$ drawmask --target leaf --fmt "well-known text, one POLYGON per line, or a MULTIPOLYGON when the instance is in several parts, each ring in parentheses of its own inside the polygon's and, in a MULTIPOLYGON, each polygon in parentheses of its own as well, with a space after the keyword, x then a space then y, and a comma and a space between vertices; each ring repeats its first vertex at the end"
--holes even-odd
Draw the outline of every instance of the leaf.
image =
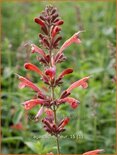
POLYGON ((13 118, 13 123, 16 124, 19 122, 23 114, 23 112, 20 108, 20 110, 18 110, 15 114, 13 118))

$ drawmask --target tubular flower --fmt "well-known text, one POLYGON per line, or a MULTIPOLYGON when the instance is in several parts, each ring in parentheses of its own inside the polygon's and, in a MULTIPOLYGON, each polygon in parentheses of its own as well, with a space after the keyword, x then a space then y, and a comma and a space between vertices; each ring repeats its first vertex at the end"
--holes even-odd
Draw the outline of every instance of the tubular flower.
POLYGON ((96 149, 98 150, 89 151, 83 154, 84 155, 96 155, 104 151, 103 149, 96 149))
MULTIPOLYGON (((44 86, 44 92, 39 89, 35 84, 28 79, 22 76, 18 75, 19 81, 20 79, 19 88, 21 88, 28 87, 34 90, 36 93, 33 99, 24 102, 23 105, 25 110, 30 110, 34 107, 39 107, 39 109, 35 117, 35 121, 36 120, 40 119, 44 112, 45 116, 42 120, 44 130, 50 134, 56 137, 57 143, 58 154, 60 154, 59 143, 59 134, 65 131, 65 126, 69 123, 70 119, 66 117, 59 121, 58 118, 57 111, 60 106, 65 103, 67 103, 72 107, 70 108, 76 109, 79 105, 79 101, 74 98, 70 97, 68 97, 73 89, 77 87, 82 86, 83 88, 87 88, 88 87, 88 83, 87 82, 89 78, 90 77, 85 77, 82 79, 75 82, 69 86, 67 90, 63 91, 60 96, 58 100, 56 97, 55 92, 56 87, 61 85, 63 82, 63 78, 67 75, 73 72, 73 69, 69 68, 68 68, 64 70, 59 74, 56 73, 56 67, 57 63, 61 63, 67 59, 64 55, 64 50, 73 43, 79 44, 82 42, 79 38, 80 31, 76 33, 70 38, 64 42, 64 43, 59 50, 59 45, 62 38, 61 33, 60 35, 61 30, 61 26, 64 22, 59 16, 59 15, 56 8, 52 6, 47 6, 43 12, 37 17, 34 20, 40 27, 42 31, 38 34, 39 40, 39 44, 41 45, 42 49, 35 45, 36 44, 31 44, 31 52, 34 53, 38 53, 37 60, 42 64, 44 69, 42 71, 35 65, 29 62, 24 64, 25 69, 31 71, 38 73, 41 78, 40 78, 47 86, 48 87, 44 86), (55 53, 53 53, 57 51, 59 52, 55 53)), ((102 151, 99 150, 95 150, 82 154, 85 155, 96 155, 100 152, 102 151)))
POLYGON ((37 46, 33 44, 31 44, 31 47, 32 53, 38 53, 44 57, 46 56, 45 52, 37 46))
POLYGON ((76 33, 70 38, 66 41, 65 42, 61 47, 58 53, 62 53, 63 51, 64 50, 73 43, 80 44, 81 42, 80 38, 79 40, 79 34, 83 31, 80 31, 76 33))
POLYGON ((43 74, 41 70, 36 66, 33 64, 29 63, 25 63, 24 65, 25 69, 34 71, 40 75, 41 76, 43 76, 43 74))
POLYGON ((77 81, 70 85, 70 87, 66 90, 68 94, 69 93, 70 93, 72 89, 76 88, 77 87, 82 86, 84 89, 88 87, 88 85, 87 80, 91 77, 87 76, 89 77, 85 77, 82 79, 77 81))
POLYGON ((64 102, 68 102, 73 109, 76 109, 77 108, 79 103, 81 103, 79 101, 71 97, 67 97, 63 99, 61 99, 60 98, 59 103, 64 102))
POLYGON ((45 24, 41 19, 37 18, 35 18, 34 21, 38 24, 43 27, 45 26, 45 24))
POLYGON ((65 69, 59 76, 59 78, 63 78, 64 76, 69 74, 73 72, 73 69, 69 68, 67 69, 65 69))
POLYGON ((41 99, 31 99, 33 100, 24 101, 26 102, 22 103, 24 106, 25 110, 29 110, 36 106, 36 105, 40 105, 44 104, 45 101, 41 99))
POLYGON ((52 29, 52 34, 51 34, 53 38, 58 34, 61 29, 60 27, 56 26, 52 29))
POLYGON ((28 87, 33 89, 35 91, 42 94, 41 90, 33 83, 29 80, 19 75, 18 76, 20 81, 19 86, 20 90, 21 89, 25 87, 28 87))
POLYGON ((69 123, 70 119, 68 117, 64 119, 63 119, 59 125, 59 128, 63 128, 69 123))

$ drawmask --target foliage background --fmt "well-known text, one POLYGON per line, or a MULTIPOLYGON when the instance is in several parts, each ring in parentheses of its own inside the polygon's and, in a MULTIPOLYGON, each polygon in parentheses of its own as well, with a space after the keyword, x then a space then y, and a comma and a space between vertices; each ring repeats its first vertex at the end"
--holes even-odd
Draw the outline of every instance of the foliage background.
MULTIPOLYGON (((107 2, 102 1, 98 2, 88 1, 78 2, 80 1, 70 2, 65 2, 2 2, 2 64, 1 68, 2 72, 2 154, 20 154, 24 153, 27 154, 32 153, 39 154, 43 154, 51 151, 56 152, 55 139, 44 132, 42 128, 42 124, 40 122, 36 123, 32 120, 38 109, 30 110, 28 119, 20 103, 30 98, 35 94, 27 89, 19 90, 17 86, 19 82, 13 73, 18 73, 21 75, 27 75, 40 86, 44 87, 37 75, 25 71, 23 64, 28 61, 41 66, 36 60, 35 55, 30 55, 30 47, 24 48, 24 44, 28 42, 32 42, 39 45, 38 38, 38 34, 40 31, 37 24, 33 22, 34 17, 38 16, 40 12, 44 9, 47 4, 54 4, 58 9, 62 18, 65 22, 62 28, 63 41, 62 39, 61 44, 77 31, 84 29, 87 31, 81 35, 82 45, 72 45, 64 52, 68 58, 67 61, 58 66, 58 72, 62 71, 65 68, 70 67, 74 68, 74 73, 66 77, 64 81, 63 89, 65 89, 74 81, 88 75, 93 75, 90 80, 88 89, 84 90, 80 88, 74 90, 72 96, 80 99, 81 104, 77 109, 73 111, 67 105, 62 107, 57 114, 60 117, 71 116, 71 120, 67 127, 67 130, 60 139, 61 149, 63 154, 69 154, 82 153, 86 151, 98 148, 102 148, 105 149, 105 154, 115 153, 115 137, 116 132, 115 117, 116 112, 115 95, 115 45, 116 41, 115 34, 116 23, 115 10, 115 1, 107 2), (23 126, 23 130, 18 130, 11 128, 12 125, 20 122, 22 122, 23 126)), ((56 94, 60 94, 60 88, 56 89, 56 94)))

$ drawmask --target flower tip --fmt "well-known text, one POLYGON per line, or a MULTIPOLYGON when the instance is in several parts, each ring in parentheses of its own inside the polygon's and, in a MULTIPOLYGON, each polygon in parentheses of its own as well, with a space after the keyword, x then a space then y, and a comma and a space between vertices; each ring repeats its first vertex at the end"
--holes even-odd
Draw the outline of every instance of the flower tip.
POLYGON ((86 32, 86 30, 81 30, 76 33, 78 35, 83 32, 86 32))
POLYGON ((20 75, 16 73, 14 73, 16 77, 20 78, 20 75))
POLYGON ((28 63, 25 63, 24 66, 25 69, 27 69, 28 63))
POLYGON ((104 149, 100 149, 99 151, 100 153, 106 151, 104 149))
POLYGON ((38 18, 36 16, 34 19, 34 22, 38 23, 38 18))

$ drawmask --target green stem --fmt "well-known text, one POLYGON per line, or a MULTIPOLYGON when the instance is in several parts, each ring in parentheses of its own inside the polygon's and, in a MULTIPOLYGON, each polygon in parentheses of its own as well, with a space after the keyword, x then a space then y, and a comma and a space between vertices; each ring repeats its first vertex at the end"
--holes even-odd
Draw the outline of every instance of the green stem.
MULTIPOLYGON (((57 153, 60 154, 59 140, 58 134, 56 134, 56 138, 57 146, 57 153)), ((53 107, 54 112, 54 116, 55 126, 57 123, 57 118, 56 113, 55 104, 53 107)), ((51 95, 53 101, 54 99, 54 87, 52 85, 51 90, 51 95)))

